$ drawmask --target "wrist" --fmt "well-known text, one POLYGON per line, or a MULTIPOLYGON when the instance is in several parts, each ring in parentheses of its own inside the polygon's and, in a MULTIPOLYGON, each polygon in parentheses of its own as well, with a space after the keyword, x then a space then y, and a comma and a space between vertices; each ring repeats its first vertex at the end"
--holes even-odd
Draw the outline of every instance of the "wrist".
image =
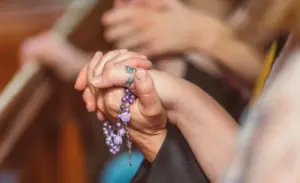
POLYGON ((75 47, 71 44, 67 42, 63 44, 65 44, 66 45, 62 47, 65 54, 63 54, 61 59, 64 60, 64 63, 68 64, 69 69, 70 67, 71 75, 71 80, 75 80, 77 76, 83 67, 89 62, 92 57, 92 54, 85 52, 75 47))
POLYGON ((195 51, 200 52, 204 52, 212 56, 214 56, 216 48, 219 44, 231 34, 231 30, 229 26, 228 26, 218 19, 200 12, 195 12, 193 17, 193 22, 202 22, 197 24, 193 24, 190 28, 190 35, 193 35, 189 41, 189 49, 195 51))
POLYGON ((178 80, 183 80, 180 78, 164 72, 156 70, 149 70, 148 72, 151 76, 153 80, 155 88, 155 89, 162 103, 165 110, 175 110, 175 109, 179 102, 181 93, 182 92, 178 92, 182 90, 182 89, 178 80), (165 88, 171 88, 171 90, 167 91, 169 90, 165 88), (177 92, 171 92, 173 91, 179 91, 177 92))
POLYGON ((167 134, 167 130, 165 129, 154 135, 149 135, 141 133, 133 129, 129 129, 131 137, 132 140, 144 156, 149 162, 152 162, 156 157, 161 148, 162 145, 165 139, 167 134))

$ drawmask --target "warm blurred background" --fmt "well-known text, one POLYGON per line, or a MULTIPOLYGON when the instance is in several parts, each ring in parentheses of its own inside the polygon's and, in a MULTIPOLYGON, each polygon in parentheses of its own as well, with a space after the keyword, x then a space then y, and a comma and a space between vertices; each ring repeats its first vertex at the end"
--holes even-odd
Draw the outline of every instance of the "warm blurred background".
MULTIPOLYGON (((103 13, 112 8, 114 3, 115 10, 127 7, 128 3, 139 4, 131 10, 135 13, 140 13, 139 8, 145 6, 143 1, 114 0, 0 0, 0 124, 0 183, 94 183, 98 182, 113 183, 129 182, 135 172, 133 167, 129 167, 127 153, 112 159, 105 147, 102 126, 94 113, 88 113, 80 92, 74 91, 74 82, 79 71, 75 69, 81 69, 95 51, 99 50, 106 52, 113 49, 112 44, 117 47, 118 40, 110 40, 104 36, 103 32, 119 26, 111 25, 104 27, 103 13), (24 53, 24 41, 32 37, 40 43, 35 49, 43 47, 43 59, 26 60, 23 53, 22 62, 24 66, 20 67, 20 47, 24 53), (69 4, 73 2, 79 3, 70 8, 69 4), (105 182, 102 175, 109 177, 105 182), (60 36, 48 33, 58 32, 60 36), (29 61, 39 61, 39 65, 29 61), (51 67, 44 68, 43 64, 51 67), (54 30, 52 25, 56 25, 54 30), (45 34, 46 39, 42 39, 45 34), (73 78, 69 77, 73 74, 73 78)), ((209 94, 237 119, 246 103, 244 98, 241 94, 240 88, 231 86, 228 81, 226 70, 212 58, 202 54, 202 50, 196 53, 190 53, 189 46, 183 48, 178 55, 176 44, 186 43, 184 35, 175 45, 170 44, 171 53, 166 47, 165 53, 148 54, 156 67, 167 72, 173 69, 172 74, 176 73, 200 87, 209 94)), ((189 21, 189 17, 194 17, 194 8, 201 10, 208 11, 213 15, 225 19, 234 7, 234 1, 211 0, 207 1, 191 0, 174 1, 175 5, 170 5, 171 18, 163 19, 163 27, 156 15, 162 15, 160 6, 153 8, 151 4, 155 1, 149 0, 148 14, 134 14, 131 18, 142 18, 138 22, 147 22, 152 19, 152 24, 146 24, 140 27, 145 31, 155 25, 159 27, 158 31, 150 32, 156 36, 162 35, 168 39, 154 39, 166 43, 175 38, 177 34, 165 34, 165 29, 173 31, 173 27, 178 25, 177 21, 169 21, 181 15, 185 15, 180 24, 188 23, 185 27, 197 25, 198 19, 191 19, 197 22, 189 21)), ((134 163, 136 170, 144 157, 135 150, 133 161, 137 160, 140 163, 134 163)), ((183 32, 189 36, 189 29, 184 29, 183 32)), ((206 14, 199 14, 200 20, 207 20, 202 18, 206 14)), ((123 31, 124 35, 128 36, 135 35, 123 31)), ((206 33, 210 34, 208 30, 200 28, 206 33)), ((206 44, 203 40, 195 42, 206 44)))
MULTIPOLYGON (((78 183, 99 182, 99 177, 104 163, 108 158, 107 150, 103 150, 103 140, 101 135, 101 128, 93 116, 83 112, 76 116, 74 115, 78 109, 72 108, 73 103, 65 105, 69 101, 75 101, 82 102, 80 98, 80 94, 69 92, 72 84, 65 88, 56 86, 66 85, 50 74, 44 74, 39 81, 33 80, 29 88, 25 88, 21 95, 10 104, 7 110, 2 101, 0 119, 0 183, 43 183, 66 182, 78 183), (49 80, 44 80, 44 76, 51 76, 51 93, 48 84, 46 88, 41 84, 49 80), (65 100, 66 95, 71 97, 65 100)), ((20 44, 29 37, 45 31, 51 28, 56 21, 63 13, 71 0, 0 0, 0 89, 3 93, 4 89, 18 71, 19 67, 19 54, 20 44)), ((76 42, 81 45, 80 36, 73 35, 73 37, 79 37, 76 42)), ((99 17, 95 17, 97 22, 99 17)), ((85 106, 81 104, 77 106, 85 106)))
POLYGON ((55 21, 63 12, 66 7, 67 3, 63 0, 0 0, 0 54, 1 55, 0 68, 1 69, 0 86, 1 90, 7 83, 13 75, 18 67, 18 53, 20 44, 26 37, 33 36, 42 31, 49 29, 53 25, 55 21))

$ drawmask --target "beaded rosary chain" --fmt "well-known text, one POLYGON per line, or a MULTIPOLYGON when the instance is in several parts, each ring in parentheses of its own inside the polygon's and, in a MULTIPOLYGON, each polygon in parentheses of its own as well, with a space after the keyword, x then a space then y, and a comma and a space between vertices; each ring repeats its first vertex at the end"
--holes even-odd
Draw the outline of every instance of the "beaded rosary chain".
POLYGON ((134 94, 127 88, 125 88, 125 93, 121 100, 120 111, 120 112, 117 117, 116 123, 113 127, 108 121, 104 122, 103 127, 103 132, 106 137, 106 144, 109 148, 109 151, 114 155, 118 154, 120 151, 121 146, 123 142, 123 137, 126 136, 127 143, 126 144, 128 149, 129 157, 129 163, 131 167, 131 156, 132 144, 129 138, 129 135, 127 126, 130 121, 130 107, 134 102, 136 98, 134 94))

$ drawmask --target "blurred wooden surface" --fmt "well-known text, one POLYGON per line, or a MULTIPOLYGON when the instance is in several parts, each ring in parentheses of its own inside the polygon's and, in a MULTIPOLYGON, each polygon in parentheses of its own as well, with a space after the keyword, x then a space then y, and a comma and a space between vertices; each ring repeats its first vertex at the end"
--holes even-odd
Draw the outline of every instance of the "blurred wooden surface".
POLYGON ((20 43, 29 36, 33 36, 37 34, 50 28, 54 23, 62 14, 66 7, 66 4, 59 3, 54 1, 38 0, 5 0, 0 2, 0 57, 1 55, 0 64, 0 71, 1 75, 0 80, 0 92, 11 78, 16 71, 18 67, 18 54, 20 43))
MULTIPOLYGON (((44 183, 67 182, 78 183, 97 182, 100 168, 107 159, 107 150, 103 151, 103 140, 99 133, 101 126, 90 123, 91 117, 86 111, 79 93, 74 90, 72 84, 63 83, 46 70, 40 70, 27 80, 24 87, 19 88, 20 92, 6 106, 2 106, 0 117, 0 158, 4 156, 5 160, 0 169, 0 177, 5 170, 16 173, 21 183, 44 183)), ((23 68, 16 73, 18 68, 18 55, 20 43, 29 36, 33 36, 42 31, 49 29, 65 10, 67 4, 56 1, 44 0, 1 0, 0 5, 0 78, 0 92, 7 84, 16 75, 30 73, 30 66, 23 68)), ((103 28, 98 21, 102 12, 111 7, 111 1, 99 1, 86 15, 81 24, 64 35, 75 45, 87 51, 94 51, 100 49, 104 51, 109 49, 110 45, 106 44, 103 38, 103 28)), ((70 28, 69 22, 76 21, 76 16, 68 16, 65 20, 62 32, 70 28)), ((25 81, 14 79, 14 84, 25 81)), ((82 15, 82 11, 77 11, 82 15)))

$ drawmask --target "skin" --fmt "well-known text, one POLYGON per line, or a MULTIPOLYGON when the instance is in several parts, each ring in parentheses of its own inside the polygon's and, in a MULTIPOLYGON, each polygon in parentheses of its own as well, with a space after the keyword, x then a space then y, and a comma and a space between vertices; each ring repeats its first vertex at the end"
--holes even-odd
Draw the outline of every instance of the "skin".
MULTIPOLYGON (((299 148, 295 145, 299 140, 298 125, 299 114, 297 111, 300 106, 299 100, 293 100, 297 97, 300 90, 299 79, 299 66, 300 52, 298 48, 292 53, 290 58, 287 60, 287 64, 270 87, 267 88, 257 105, 250 113, 246 121, 246 126, 242 133, 241 140, 242 144, 235 155, 235 137, 238 131, 238 128, 228 114, 200 89, 186 81, 166 75, 158 71, 148 71, 149 75, 153 78, 154 84, 163 107, 166 109, 167 116, 181 131, 184 135, 192 149, 198 161, 212 182, 245 182, 297 182, 299 179, 298 173, 300 165, 299 156, 299 148), (222 174, 233 156, 234 161, 226 176, 221 179, 222 174), (171 91, 167 91, 165 86, 169 84, 171 91), (169 96, 172 91, 177 91, 173 96, 169 96), (236 173, 234 170, 240 170, 236 173)), ((104 68, 103 73, 91 81, 93 86, 101 89, 121 86, 125 83, 128 77, 124 70, 125 65, 121 64, 104 68)), ((78 80, 77 87, 83 87, 78 80)), ((119 98, 111 103, 116 103, 121 99, 119 98)), ((135 84, 132 89, 136 88, 138 83, 135 84)), ((114 111, 118 111, 116 105, 114 111)))
MULTIPOLYGON (((169 121, 177 126, 184 135, 205 172, 212 182, 217 182, 223 170, 229 162, 233 153, 234 145, 234 137, 238 128, 235 121, 210 97, 199 88, 192 84, 180 78, 174 77, 165 73, 153 70, 149 70, 147 75, 153 79, 154 83, 153 88, 149 91, 156 91, 159 98, 165 111, 169 121), (199 139, 208 139, 200 142, 199 139), (200 116, 198 111, 202 111, 200 116), (217 143, 218 146, 212 145, 217 143)), ((109 63, 118 62, 114 58, 106 62, 101 74, 91 80, 87 80, 86 76, 86 72, 94 72, 95 70, 84 69, 77 80, 76 88, 83 91, 89 85, 100 90, 104 90, 113 87, 120 87, 126 82, 128 75, 125 71, 125 66, 124 61, 119 61, 120 63, 114 65, 109 63)), ((102 112, 104 115, 114 119, 119 111, 119 106, 122 95, 116 97, 106 96, 97 97, 97 110, 102 112), (102 101, 110 100, 109 106, 99 105, 99 100, 102 101)), ((155 156, 159 149, 151 150, 154 147, 148 146, 139 147, 146 156, 149 157, 148 153, 155 156)), ((141 131, 146 139, 138 138, 141 144, 146 144, 152 137, 141 131)), ((163 135, 159 134, 156 138, 162 140, 161 142, 157 141, 155 147, 160 147, 164 139, 163 135)), ((131 58, 126 61, 127 65, 131 62, 135 62, 136 58, 131 58)), ((132 120, 137 123, 142 123, 139 119, 132 116, 132 120)), ((89 100, 85 98, 86 103, 94 103, 95 99, 89 100)), ((133 91, 139 86, 135 82, 132 87, 133 91)), ((138 62, 146 62, 147 60, 143 59, 138 62)), ((158 108, 152 108, 153 111, 158 111, 158 108)), ((121 93, 123 88, 118 88, 121 93)), ((155 121, 147 121, 151 124, 155 121)), ((159 130, 159 128, 154 128, 153 130, 159 130)), ((115 90, 110 93, 117 93, 115 90)), ((140 97, 137 92, 137 97, 140 97)), ((160 122, 165 124, 165 121, 160 122)), ((147 130, 147 127, 142 128, 147 130)))
MULTIPOLYGON (((145 34, 158 38, 150 40, 159 40, 163 42, 157 42, 153 47, 165 53, 169 51, 191 50, 203 52, 217 58, 221 62, 216 64, 224 65, 232 70, 242 77, 251 82, 256 78, 260 65, 259 59, 255 59, 260 56, 252 50, 247 48, 247 46, 241 46, 239 42, 232 38, 225 39, 228 31, 220 21, 204 13, 190 9, 186 6, 181 4, 177 1, 173 0, 169 1, 145 1, 134 0, 132 6, 124 7, 115 9, 109 12, 103 17, 103 21, 108 27, 106 35, 107 39, 119 37, 118 34, 123 34, 122 30, 133 27, 129 23, 127 27, 118 27, 112 30, 112 24, 116 24, 118 17, 123 17, 119 20, 123 22, 124 18, 143 18, 148 17, 150 20, 138 19, 133 19, 135 23, 132 25, 142 25, 134 28, 142 31, 149 30, 145 34), (179 36, 174 37, 170 37, 167 30, 172 31, 176 30, 179 36), (178 27, 177 22, 171 21, 175 19, 181 20, 183 26, 178 27), (161 7, 168 7, 166 12, 156 11, 161 7), (228 49, 227 42, 236 52, 232 53, 228 49), (241 63, 240 60, 245 60, 245 63, 241 63), (140 14, 149 16, 136 16, 140 14), (140 23, 149 22, 147 25, 140 23), (203 22, 196 24, 193 22, 203 22), (224 36, 217 37, 219 34, 224 36), (200 37, 196 35, 204 35, 200 37), (218 44, 218 47, 213 46, 218 44), (161 43, 168 43, 167 45, 161 43), (246 69, 243 68, 247 65, 246 69), (160 30, 166 30, 163 32, 160 30)), ((89 53, 84 53, 63 40, 59 36, 54 33, 47 33, 28 40, 21 47, 21 64, 31 60, 36 60, 51 68, 63 79, 67 81, 72 81, 83 66, 91 57, 89 53)), ((230 5, 222 5, 225 9, 216 11, 210 7, 207 3, 201 1, 204 11, 213 12, 212 14, 217 16, 225 16, 226 12, 229 12, 230 5)), ((212 62, 208 60, 197 59, 197 63, 206 70, 207 64, 204 62, 212 62)), ((178 68, 183 66, 180 61, 175 61, 173 67, 177 75, 178 68)), ((163 61, 159 68, 165 69, 165 64, 163 61)), ((121 2, 119 6, 124 6, 125 2, 121 2)), ((207 72, 213 72, 208 67, 207 72)), ((132 41, 131 37, 125 40, 132 41)), ((143 47, 140 47, 142 50, 138 50, 143 53, 143 47)), ((180 69, 180 73, 185 72, 180 69)))
MULTIPOLYGON (((261 65, 261 54, 244 42, 240 41, 232 27, 228 25, 223 21, 207 13, 195 10, 176 0, 165 0, 164 3, 164 10, 156 11, 142 7, 130 6, 118 9, 114 9, 106 13, 102 19, 103 24, 107 26, 106 39, 115 43, 118 48, 127 48, 131 50, 151 56, 155 56, 169 53, 193 51, 207 54, 216 59, 216 65, 221 65, 226 67, 249 82, 253 82, 258 75, 261 65), (169 34, 171 32, 174 34, 169 34)), ((224 6, 225 10, 229 6, 224 6)), ((203 65, 200 61, 198 64, 203 65)))
MULTIPOLYGON (((283 128, 283 137, 279 147, 280 151, 275 156, 267 157, 270 154, 269 152, 275 151, 273 146, 269 147, 274 141, 274 137, 278 137, 278 132, 275 130, 270 130, 270 133, 266 133, 260 134, 259 138, 253 139, 246 141, 246 145, 243 147, 250 147, 250 151, 251 153, 246 156, 238 156, 240 155, 234 156, 238 159, 233 162, 242 162, 243 167, 246 164, 247 168, 240 172, 237 176, 240 177, 236 180, 244 180, 241 182, 271 182, 275 180, 273 179, 280 180, 286 180, 283 182, 294 182, 298 179, 296 173, 298 169, 298 150, 292 142, 294 142, 294 140, 299 138, 294 130, 297 129, 297 124, 295 119, 299 118, 297 115, 295 110, 287 111, 292 113, 279 113, 283 120, 289 119, 285 125, 289 128, 283 128), (283 159, 280 157, 292 157, 293 162, 295 162, 293 166, 292 171, 286 171, 292 169, 284 168, 286 167, 290 167, 291 163, 286 163, 292 161, 278 161, 283 159), (245 158, 257 159, 251 165, 247 165, 244 161, 248 159, 245 158), (275 165, 286 165, 282 168, 284 166, 270 166, 270 162, 274 162, 275 165), (268 172, 277 172, 275 177, 275 179, 273 175, 268 174, 268 172), (265 174, 257 174, 259 171, 267 173, 265 174), (254 140, 262 143, 254 143, 254 140), (261 161, 265 160, 266 156, 267 161, 261 161), (253 177, 258 177, 254 179, 253 177)), ((279 92, 283 90, 275 90, 280 88, 278 86, 273 88, 272 92, 267 92, 267 96, 268 95, 273 92, 273 97, 269 97, 262 103, 266 103, 269 101, 275 100, 276 102, 274 95, 280 98, 280 97, 285 96, 290 96, 278 101, 284 101, 284 103, 287 103, 288 109, 297 109, 298 105, 297 100, 293 100, 297 97, 297 92, 292 92, 297 84, 298 79, 296 73, 298 65, 294 64, 289 68, 294 68, 292 76, 294 77, 288 78, 293 82, 289 82, 288 87, 288 93, 284 92, 283 94, 279 92)), ((279 120, 274 118, 279 116, 276 115, 272 115, 265 119, 270 123, 266 123, 266 129, 272 129, 274 128, 281 129, 281 124, 279 120), (270 125, 273 121, 277 122, 271 125, 270 125)), ((220 178, 219 176, 224 169, 220 165, 221 169, 216 168, 212 168, 211 173, 209 173, 210 171, 206 168, 205 172, 209 175, 210 179, 214 182, 220 178)), ((222 143, 227 144, 228 142, 229 146, 226 148, 230 149, 231 136, 235 133, 234 127, 232 128, 230 124, 229 127, 225 128, 225 133, 226 131, 227 138, 223 138, 219 137, 220 141, 225 141, 222 143), (229 132, 232 131, 226 129, 233 129, 233 133, 229 132)), ((223 123, 228 115, 221 113, 222 109, 217 110, 219 107, 210 107, 217 109, 211 115, 213 119, 215 114, 219 114, 216 120, 220 122, 220 124, 216 123, 212 123, 215 125, 214 128, 223 123), (219 111, 219 113, 215 112, 219 111)), ((285 108, 280 108, 282 103, 271 103, 275 105, 263 105, 269 113, 278 114, 275 112, 283 112, 275 109, 277 106, 280 110, 285 108), (270 106, 276 106, 272 108, 270 106)), ((198 110, 194 114, 188 113, 192 111, 188 110, 190 111, 186 111, 186 114, 191 114, 185 116, 186 122, 193 120, 197 121, 200 115, 198 110)), ((219 150, 219 155, 221 162, 226 162, 226 159, 230 159, 232 155, 231 153, 225 153, 225 156, 222 150, 219 150)), ((179 125, 178 119, 181 119, 173 113, 167 112, 169 117, 174 120, 179 125)), ((207 125, 200 126, 205 128, 198 129, 198 130, 202 129, 204 133, 206 128, 207 132, 211 128, 208 128, 209 124, 206 124, 208 119, 204 119, 206 120, 202 122, 207 125)), ((191 134, 195 135, 200 133, 196 132, 192 133, 194 128, 192 125, 190 130, 188 130, 191 134)), ((192 109, 197 109, 201 106, 199 101, 199 106, 193 105, 194 106, 192 109), (194 107, 198 107, 198 108, 194 108, 194 107)), ((181 97, 186 95, 182 95, 176 99, 180 98, 181 102, 185 100, 181 97)), ((202 105, 202 110, 207 108, 207 102, 206 105, 202 105)), ((241 155, 245 153, 244 151, 241 151, 241 155)), ((221 135, 223 130, 224 129, 220 129, 221 135)), ((286 75, 290 71, 285 71, 286 75)), ((193 99, 188 102, 196 100, 193 97, 193 99)), ((206 135, 202 137, 206 140, 206 135)), ((168 78, 166 77, 159 77, 160 79, 163 78, 168 78)), ((201 162, 201 158, 199 159, 197 155, 198 160, 201 162)), ((194 94, 199 97, 200 91, 199 94, 194 94)), ((174 107, 180 110, 180 107, 174 107)), ((255 121, 259 119, 251 119, 255 121)), ((286 79, 285 76, 281 78, 286 79)), ((198 153, 194 151, 195 155, 198 153)), ((210 166, 216 166, 214 165, 207 165, 210 166)), ((210 100, 210 106, 212 104, 210 100)), ((190 106, 190 103, 186 104, 190 106)), ((228 120, 229 124, 231 120, 228 120)), ((258 127, 253 129, 259 129, 258 127)), ((277 146, 275 149, 279 149, 277 146)), ((188 143, 192 146, 190 142, 188 143)), ((219 145, 222 147, 224 145, 219 145)), ((153 78, 155 77, 153 74, 153 78)), ((298 91, 298 89, 294 90, 298 91)), ((265 115, 259 114, 263 116, 265 115)), ((201 153, 199 156, 201 157, 201 153)), ((185 86, 184 84, 181 85, 185 86)), ((159 90, 158 93, 159 96, 159 90)), ((195 136, 192 137, 195 138, 195 136)), ((299 59, 294 59, 297 60, 299 59)), ((174 86, 176 89, 175 85, 174 86)), ((189 125, 184 125, 187 126, 189 125)))
MULTIPOLYGON (((129 127, 130 137, 133 142, 139 146, 141 151, 150 162, 154 159, 166 135, 166 114, 154 89, 151 77, 147 77, 145 70, 139 70, 136 74, 135 80, 134 82, 136 86, 134 91, 139 97, 131 107, 131 122, 129 127)), ((150 61, 145 60, 145 57, 139 54, 123 50, 110 52, 104 56, 100 53, 96 54, 87 67, 80 74, 84 75, 86 71, 88 75, 88 80, 92 80, 98 75, 105 74, 106 68, 115 67, 122 67, 125 65, 132 67, 143 66, 150 69, 152 65, 150 61)), ((94 109, 89 108, 92 105, 86 106, 88 107, 90 111, 97 109, 98 118, 103 121, 104 119, 102 113, 104 113, 107 119, 115 119, 119 111, 113 110, 119 107, 115 101, 122 98, 124 91, 120 88, 112 88, 112 85, 106 89, 95 88, 90 82, 89 90, 85 90, 85 93, 83 97, 85 101, 94 100, 92 101, 97 103, 94 109), (92 93, 98 96, 95 101, 92 97, 92 93), (92 91, 89 95, 87 92, 92 91)), ((85 87, 80 87, 77 82, 76 88, 82 89, 85 87)), ((122 74, 128 75, 126 72, 122 74)), ((105 84, 111 84, 110 82, 105 84)))
POLYGON ((59 77, 65 81, 74 81, 79 72, 84 66, 91 58, 91 55, 80 50, 76 48, 64 40, 58 35, 52 32, 48 32, 37 36, 37 37, 27 39, 21 46, 20 51, 20 63, 24 64, 32 61, 39 62, 49 68, 52 68, 59 77))

